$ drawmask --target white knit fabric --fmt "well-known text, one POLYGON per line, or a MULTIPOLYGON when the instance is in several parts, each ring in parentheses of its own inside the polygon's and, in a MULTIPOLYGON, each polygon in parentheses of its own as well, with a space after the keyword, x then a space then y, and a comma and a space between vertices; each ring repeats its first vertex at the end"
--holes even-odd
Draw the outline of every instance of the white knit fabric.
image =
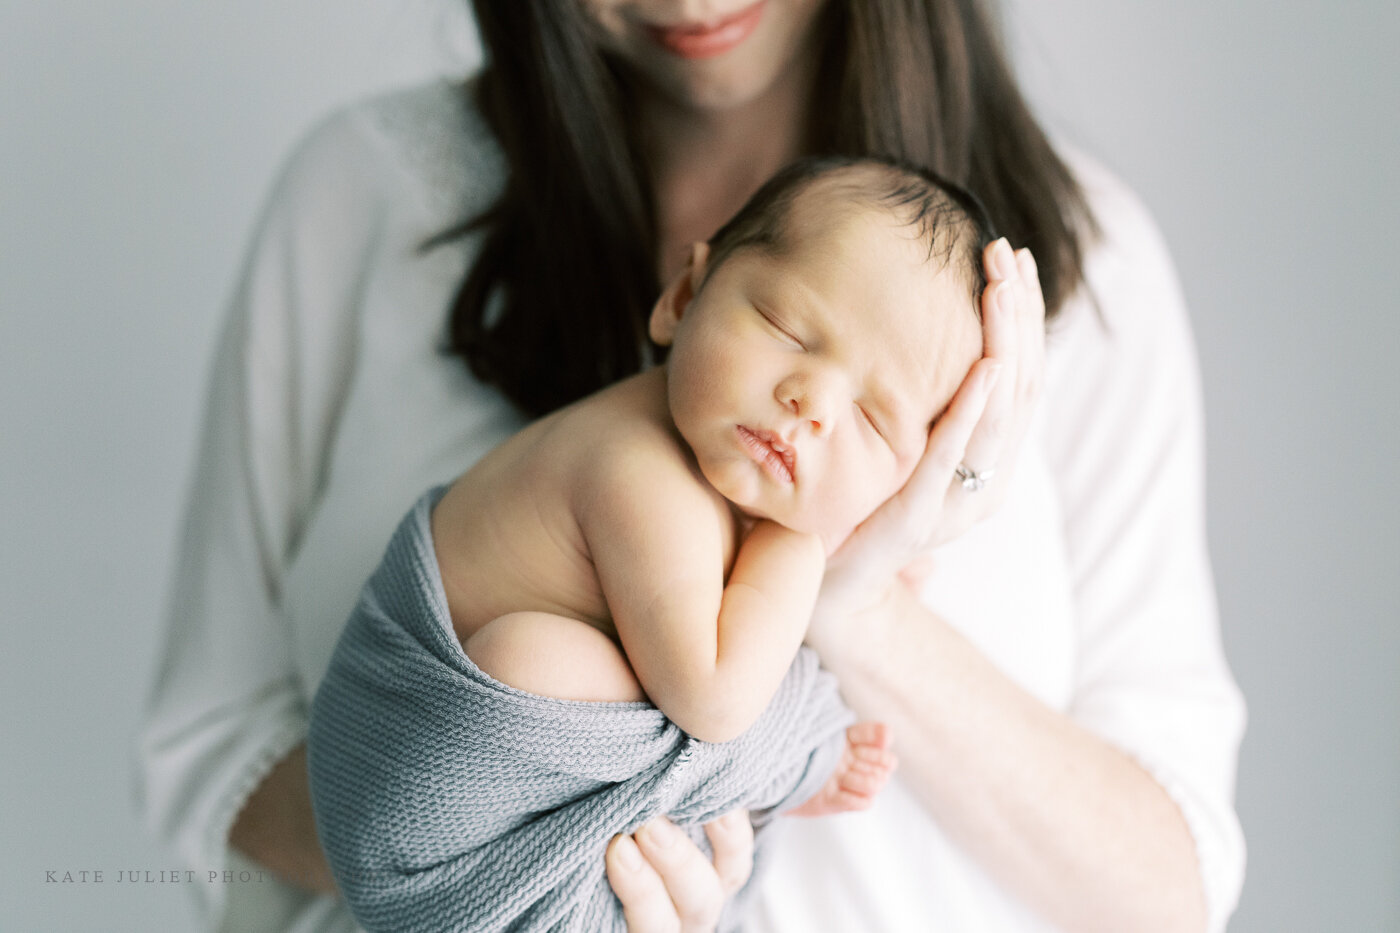
MULTIPOLYGON (((205 871, 256 868, 225 846, 232 818, 270 767, 305 735, 307 706, 358 593, 398 521, 422 490, 456 476, 522 424, 497 393, 474 382, 461 361, 441 353, 446 307, 476 246, 471 239, 423 253, 422 241, 490 203, 501 183, 500 154, 455 87, 439 82, 351 107, 318 126, 291 157, 258 225, 215 358, 202 440, 179 553, 163 659, 140 740, 140 799, 147 824, 188 867, 205 871)), ((1143 207, 1115 180, 1083 158, 1073 159, 1107 237, 1089 258, 1089 277, 1104 319, 1082 297, 1067 304, 1050 338, 1045 402, 1003 511, 942 550, 924 597, 1025 689, 1134 756, 1179 803, 1196 838, 1215 930, 1233 908, 1242 879, 1245 850, 1231 799, 1244 707, 1221 652, 1203 529, 1201 402, 1188 322, 1166 253, 1143 207)), ((759 931, 1045 930, 947 840, 897 779, 869 813, 786 823, 753 922, 759 931)), ((352 932, 343 904, 266 879, 194 885, 207 929, 352 932)))

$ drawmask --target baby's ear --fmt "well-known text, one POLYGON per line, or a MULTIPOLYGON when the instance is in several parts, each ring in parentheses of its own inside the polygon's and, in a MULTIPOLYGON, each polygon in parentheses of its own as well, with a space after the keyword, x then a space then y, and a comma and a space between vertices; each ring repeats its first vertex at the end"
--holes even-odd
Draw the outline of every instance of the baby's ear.
POLYGON ((699 242, 692 244, 691 254, 685 267, 676 274, 655 303, 649 322, 649 333, 653 341, 662 346, 669 346, 673 341, 677 327, 703 281, 707 265, 709 249, 708 244, 699 242))

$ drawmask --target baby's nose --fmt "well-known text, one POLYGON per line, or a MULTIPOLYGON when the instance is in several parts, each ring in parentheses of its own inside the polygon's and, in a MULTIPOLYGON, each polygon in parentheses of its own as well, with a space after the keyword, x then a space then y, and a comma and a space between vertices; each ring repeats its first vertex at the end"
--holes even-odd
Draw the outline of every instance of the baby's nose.
POLYGON ((830 430, 834 417, 833 405, 830 392, 826 391, 815 379, 790 380, 785 391, 780 392, 780 401, 808 427, 816 435, 823 436, 830 430))

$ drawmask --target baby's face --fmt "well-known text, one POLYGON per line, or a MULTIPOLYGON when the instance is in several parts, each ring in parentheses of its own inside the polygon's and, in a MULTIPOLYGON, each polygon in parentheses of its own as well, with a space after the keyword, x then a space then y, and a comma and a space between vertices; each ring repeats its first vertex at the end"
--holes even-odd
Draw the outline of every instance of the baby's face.
POLYGON ((673 346, 667 363, 669 403, 674 420, 708 482, 745 513, 822 536, 830 549, 904 484, 923 452, 932 420, 940 414, 981 352, 981 334, 966 283, 928 258, 928 244, 911 228, 878 210, 837 209, 804 195, 787 220, 788 249, 779 257, 757 249, 741 249, 725 259, 695 296, 704 270, 705 250, 699 247, 688 278, 672 284, 653 311, 652 336, 673 346))

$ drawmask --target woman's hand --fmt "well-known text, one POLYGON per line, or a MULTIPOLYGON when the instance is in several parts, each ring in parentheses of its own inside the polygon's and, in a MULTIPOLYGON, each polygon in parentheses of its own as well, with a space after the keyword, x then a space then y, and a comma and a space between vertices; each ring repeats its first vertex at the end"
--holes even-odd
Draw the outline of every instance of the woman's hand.
POLYGON ((236 817, 230 830, 229 843, 234 848, 270 869, 280 878, 292 884, 320 894, 337 894, 338 890, 316 832, 309 787, 306 744, 295 747, 277 764, 254 790, 236 817))
POLYGON ((923 456, 904 487, 857 528, 829 558, 821 592, 807 640, 822 653, 822 643, 845 621, 885 602, 901 576, 911 584, 928 572, 928 553, 993 512, 1001 504, 1038 398, 1043 375, 1045 307, 1034 260, 1028 250, 1013 252, 1004 238, 987 246, 983 258, 989 283, 983 294, 984 357, 974 365, 948 407, 931 430, 923 456), (979 481, 965 481, 959 469, 974 471, 979 481))
POLYGON ((709 933, 714 930, 726 900, 746 883, 753 868, 753 830, 746 810, 735 810, 704 826, 714 853, 713 862, 707 861, 699 848, 687 836, 663 817, 642 826, 633 836, 619 835, 612 840, 606 852, 606 869, 610 885, 623 905, 629 933, 709 933))

